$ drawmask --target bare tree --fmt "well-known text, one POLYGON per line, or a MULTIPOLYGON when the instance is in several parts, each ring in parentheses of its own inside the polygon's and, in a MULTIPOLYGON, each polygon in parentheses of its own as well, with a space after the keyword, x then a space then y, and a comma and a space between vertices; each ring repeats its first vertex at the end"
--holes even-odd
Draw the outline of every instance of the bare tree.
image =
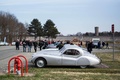
POLYGON ((25 28, 23 23, 19 22, 18 20, 14 15, 7 12, 0 11, 0 40, 3 41, 5 37, 7 41, 7 42, 11 43, 12 41, 17 39, 18 38, 22 39, 24 35, 25 36, 26 35, 26 31, 27 31, 25 28))
POLYGON ((23 23, 18 23, 18 31, 19 29, 18 33, 19 37, 18 35, 19 39, 23 40, 21 39, 26 38, 27 30, 27 28, 25 28, 23 23))

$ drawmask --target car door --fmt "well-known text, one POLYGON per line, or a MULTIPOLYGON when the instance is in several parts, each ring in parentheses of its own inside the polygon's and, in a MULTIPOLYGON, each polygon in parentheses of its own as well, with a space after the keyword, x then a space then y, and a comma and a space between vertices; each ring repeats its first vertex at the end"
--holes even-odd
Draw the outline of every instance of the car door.
POLYGON ((62 56, 61 60, 62 58, 61 62, 62 60, 61 64, 64 65, 68 65, 69 67, 69 65, 73 66, 77 65, 77 61, 79 56, 79 53, 76 54, 76 50, 72 49, 70 49, 66 50, 62 55, 62 56))

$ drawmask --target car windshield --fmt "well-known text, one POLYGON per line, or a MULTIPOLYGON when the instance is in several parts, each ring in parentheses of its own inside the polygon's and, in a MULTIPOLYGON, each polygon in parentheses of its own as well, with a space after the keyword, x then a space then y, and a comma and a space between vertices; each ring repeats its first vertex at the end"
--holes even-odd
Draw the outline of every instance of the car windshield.
POLYGON ((65 48, 66 47, 63 47, 59 50, 62 54, 64 52, 65 48))
POLYGON ((98 43, 100 41, 98 40, 93 40, 93 43, 98 43))

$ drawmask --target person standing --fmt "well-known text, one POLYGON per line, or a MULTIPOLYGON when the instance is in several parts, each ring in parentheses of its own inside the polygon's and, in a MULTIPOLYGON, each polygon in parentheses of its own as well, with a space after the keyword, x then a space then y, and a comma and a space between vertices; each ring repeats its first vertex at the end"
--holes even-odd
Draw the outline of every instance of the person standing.
POLYGON ((36 39, 33 43, 34 49, 36 53, 37 51, 37 44, 38 46, 36 39))
POLYGON ((44 41, 40 40, 39 43, 39 47, 41 51, 44 44, 44 41))
POLYGON ((106 48, 109 49, 109 45, 107 41, 106 44, 106 48))
POLYGON ((98 49, 101 49, 101 42, 99 40, 98 45, 98 49))
POLYGON ((55 47, 58 48, 60 50, 63 46, 63 42, 62 41, 55 47))
POLYGON ((47 45, 48 47, 48 42, 45 40, 44 42, 43 49, 46 49, 47 45))
POLYGON ((104 48, 105 44, 104 40, 102 43, 102 48, 104 48))
POLYGON ((87 48, 88 52, 90 52, 91 53, 93 45, 92 42, 89 42, 87 48))
POLYGON ((20 43, 18 39, 17 40, 15 44, 16 48, 16 50, 19 50, 19 47, 20 43))
POLYGON ((31 52, 32 45, 32 41, 30 40, 28 40, 28 52, 31 52))
POLYGON ((23 48, 23 52, 26 52, 26 42, 25 38, 22 42, 23 48))

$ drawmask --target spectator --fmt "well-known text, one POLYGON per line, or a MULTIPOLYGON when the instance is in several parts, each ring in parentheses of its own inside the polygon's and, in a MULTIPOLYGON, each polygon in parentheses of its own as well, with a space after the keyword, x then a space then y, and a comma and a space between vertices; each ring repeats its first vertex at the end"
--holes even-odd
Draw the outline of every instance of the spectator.
POLYGON ((88 42, 88 44, 87 48, 88 52, 90 52, 91 53, 93 45, 92 42, 88 42))
POLYGON ((66 44, 70 44, 70 41, 68 40, 67 39, 66 44))
POLYGON ((39 47, 41 51, 44 44, 44 41, 40 40, 39 43, 39 47))
POLYGON ((109 45, 107 41, 106 44, 106 49, 109 49, 109 45))
POLYGON ((37 44, 38 46, 36 39, 33 43, 34 49, 36 53, 37 51, 37 44))
POLYGON ((30 39, 28 42, 28 52, 31 52, 32 45, 32 41, 30 39))
POLYGON ((18 39, 17 40, 15 44, 16 48, 16 50, 19 50, 19 47, 20 43, 18 39))
POLYGON ((62 40, 56 47, 56 48, 61 49, 63 46, 62 40))
POLYGON ((48 43, 45 39, 43 49, 45 49, 48 45, 48 43))
POLYGON ((98 49, 101 49, 101 42, 99 40, 98 45, 98 49))
POLYGON ((26 52, 26 42, 25 38, 22 42, 23 48, 23 52, 26 52))
POLYGON ((104 48, 105 44, 104 40, 102 43, 102 48, 104 48))

